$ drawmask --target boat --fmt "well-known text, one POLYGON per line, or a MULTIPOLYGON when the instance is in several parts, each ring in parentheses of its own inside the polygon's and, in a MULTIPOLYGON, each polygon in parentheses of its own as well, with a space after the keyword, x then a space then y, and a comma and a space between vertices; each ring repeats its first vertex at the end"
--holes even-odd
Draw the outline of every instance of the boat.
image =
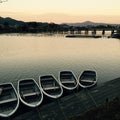
POLYGON ((76 88, 77 88, 78 84, 78 82, 76 77, 72 71, 61 71, 59 74, 58 78, 59 78, 60 83, 63 88, 68 90, 72 90, 76 88))
POLYGON ((14 88, 13 84, 8 82, 9 83, 4 83, 0 84, 0 117, 9 117, 14 114, 17 110, 19 106, 19 98, 15 88, 14 88))
POLYGON ((21 102, 27 106, 32 107, 36 107, 40 105, 42 103, 43 99, 43 94, 39 87, 39 86, 36 81, 32 78, 25 78, 27 79, 19 80, 18 83, 18 94, 21 101, 21 102))
POLYGON ((120 39, 120 33, 115 33, 110 36, 107 37, 109 38, 116 38, 120 39))
POLYGON ((71 35, 66 35, 66 37, 71 38, 101 38, 103 36, 95 35, 80 35, 76 34, 78 35, 74 34, 69 34, 71 35))
POLYGON ((43 76, 39 76, 39 84, 42 91, 47 97, 55 99, 61 97, 63 93, 63 90, 56 78, 52 75, 45 75, 43 76))
POLYGON ((83 71, 79 78, 79 85, 83 88, 89 88, 95 85, 96 85, 97 81, 97 78, 96 71, 88 70, 84 70, 86 71, 83 71))

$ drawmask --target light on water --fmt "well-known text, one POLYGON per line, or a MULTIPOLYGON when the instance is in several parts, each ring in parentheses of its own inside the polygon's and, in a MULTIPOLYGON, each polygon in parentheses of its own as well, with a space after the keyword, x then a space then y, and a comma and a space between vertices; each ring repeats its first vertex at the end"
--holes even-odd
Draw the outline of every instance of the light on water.
POLYGON ((75 74, 78 77, 81 73, 84 70, 89 69, 96 70, 98 75, 98 83, 102 83, 109 80, 119 77, 120 77, 120 40, 116 39, 101 38, 97 39, 91 38, 66 38, 62 36, 41 36, 41 37, 29 35, 21 36, 15 36, 17 35, 11 36, 1 35, 0 38, 0 81, 2 82, 11 81, 15 84, 19 79, 28 78, 35 78, 38 82, 38 76, 41 75, 49 74, 53 74, 57 77, 58 76, 58 72, 64 70, 72 70, 75 74))

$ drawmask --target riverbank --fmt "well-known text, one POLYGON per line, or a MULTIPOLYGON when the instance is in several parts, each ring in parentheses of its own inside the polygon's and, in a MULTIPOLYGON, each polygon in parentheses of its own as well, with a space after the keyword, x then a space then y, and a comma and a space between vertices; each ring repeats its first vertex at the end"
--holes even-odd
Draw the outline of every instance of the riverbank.
POLYGON ((116 97, 112 100, 110 101, 109 102, 107 98, 106 101, 103 105, 100 105, 100 106, 93 109, 79 116, 74 117, 70 120, 120 120, 120 97, 116 97))
MULTIPOLYGON (((112 80, 101 85, 102 86, 97 86, 93 88, 84 90, 84 89, 70 93, 69 95, 66 95, 57 100, 55 100, 47 101, 47 105, 46 103, 44 103, 37 108, 33 109, 27 107, 21 104, 18 110, 15 114, 15 115, 8 119, 11 120, 35 120, 33 119, 38 120, 69 120, 74 117, 79 116, 86 112, 98 107, 106 103, 106 101, 110 101, 114 99, 116 97, 120 97, 120 78, 118 78, 113 80, 112 80)), ((1 118, 0 119, 4 120, 5 119, 1 118)))

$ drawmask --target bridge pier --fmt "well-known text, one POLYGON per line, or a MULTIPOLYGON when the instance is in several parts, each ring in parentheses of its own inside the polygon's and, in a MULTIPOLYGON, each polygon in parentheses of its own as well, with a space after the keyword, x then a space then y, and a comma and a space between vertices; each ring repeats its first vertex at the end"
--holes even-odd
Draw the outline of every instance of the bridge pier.
POLYGON ((93 30, 92 33, 92 35, 96 35, 96 30, 93 30))
POLYGON ((86 30, 85 31, 85 35, 88 35, 88 32, 90 31, 86 30))
POLYGON ((112 30, 111 33, 111 35, 114 34, 114 30, 112 30))
POLYGON ((81 30, 78 30, 78 34, 81 34, 81 30))
POLYGON ((116 31, 118 32, 116 33, 119 33, 120 35, 120 29, 116 31))
POLYGON ((102 35, 105 35, 105 30, 102 30, 102 35))
POLYGON ((74 31, 72 30, 71 29, 70 34, 74 34, 74 31))

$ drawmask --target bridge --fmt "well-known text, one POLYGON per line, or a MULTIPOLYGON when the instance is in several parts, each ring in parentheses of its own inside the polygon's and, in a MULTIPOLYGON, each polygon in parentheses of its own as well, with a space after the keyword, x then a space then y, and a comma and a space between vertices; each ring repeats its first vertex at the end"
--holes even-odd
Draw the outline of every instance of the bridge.
POLYGON ((63 33, 70 34, 83 34, 87 35, 90 34, 95 35, 98 33, 96 32, 101 32, 101 35, 105 36, 103 35, 107 34, 105 33, 109 31, 111 35, 115 33, 120 33, 120 30, 115 28, 114 29, 110 29, 106 28, 107 29, 102 28, 104 29, 100 28, 101 29, 95 28, 97 29, 92 28, 82 29, 75 29, 77 28, 73 29, 75 28, 71 29, 67 31, 66 31, 63 33))

